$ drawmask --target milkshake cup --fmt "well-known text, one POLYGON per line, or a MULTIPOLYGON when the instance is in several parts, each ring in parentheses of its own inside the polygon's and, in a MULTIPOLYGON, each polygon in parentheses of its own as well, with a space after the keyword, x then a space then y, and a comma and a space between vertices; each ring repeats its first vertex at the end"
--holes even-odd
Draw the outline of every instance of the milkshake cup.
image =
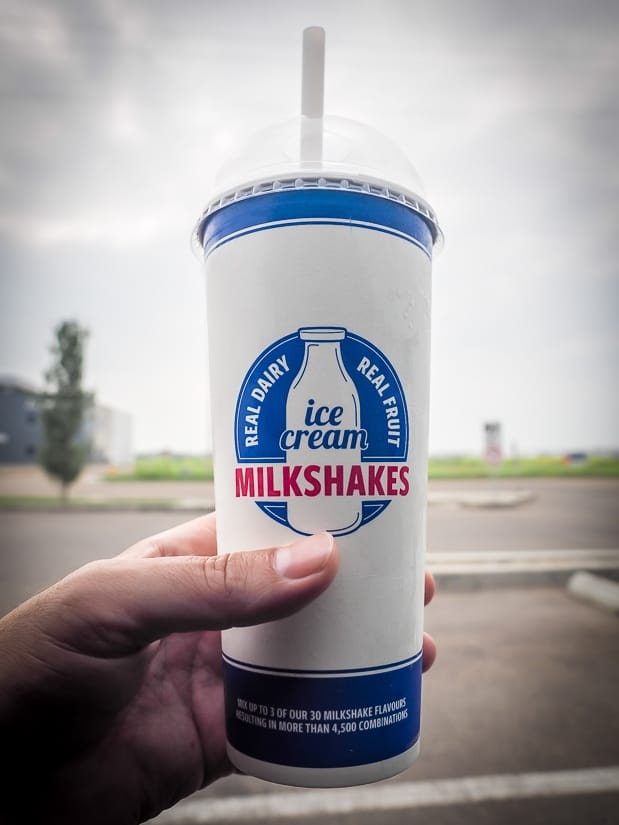
POLYGON ((419 753, 429 379, 431 257, 441 232, 410 162, 383 135, 349 120, 322 116, 324 31, 313 28, 305 31, 302 116, 264 131, 220 175, 216 192, 198 222, 195 237, 205 264, 219 553, 290 544, 301 535, 327 530, 337 537, 341 559, 340 572, 328 590, 292 617, 254 627, 226 629, 222 636, 229 758, 240 771, 277 783, 328 788, 365 783, 395 775, 410 766, 419 753))

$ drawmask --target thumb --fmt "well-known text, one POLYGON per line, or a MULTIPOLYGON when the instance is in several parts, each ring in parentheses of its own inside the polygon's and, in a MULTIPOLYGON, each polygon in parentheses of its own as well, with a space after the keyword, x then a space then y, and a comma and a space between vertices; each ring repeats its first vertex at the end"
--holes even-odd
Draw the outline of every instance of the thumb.
POLYGON ((262 623, 286 616, 298 610, 315 598, 330 584, 338 569, 339 555, 333 537, 326 532, 299 539, 289 546, 211 556, 174 556, 150 558, 129 558, 122 556, 89 564, 72 574, 54 587, 56 599, 64 608, 55 612, 59 625, 52 632, 56 638, 93 655, 118 655, 131 652, 170 633, 200 630, 214 630, 262 623))

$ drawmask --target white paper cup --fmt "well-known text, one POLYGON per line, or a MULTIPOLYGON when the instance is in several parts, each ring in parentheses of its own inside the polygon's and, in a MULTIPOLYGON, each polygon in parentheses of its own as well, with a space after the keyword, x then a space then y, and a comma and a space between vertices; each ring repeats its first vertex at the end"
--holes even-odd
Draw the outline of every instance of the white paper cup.
POLYGON ((196 232, 205 258, 219 553, 288 544, 300 535, 327 529, 336 536, 341 552, 341 570, 332 585, 314 602, 290 618, 250 628, 233 628, 223 633, 228 748, 231 760, 241 771, 279 783, 321 787, 359 784, 385 778, 408 768, 419 752, 422 651, 429 375, 431 256, 438 229, 428 205, 388 182, 363 177, 306 174, 301 177, 281 177, 241 187, 210 205, 196 232))

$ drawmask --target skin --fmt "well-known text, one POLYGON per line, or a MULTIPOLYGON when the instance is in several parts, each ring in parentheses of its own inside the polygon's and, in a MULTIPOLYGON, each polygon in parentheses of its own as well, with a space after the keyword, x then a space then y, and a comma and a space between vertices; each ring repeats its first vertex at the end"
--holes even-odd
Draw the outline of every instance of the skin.
MULTIPOLYGON (((327 533, 305 538, 286 548, 275 548, 216 556, 215 515, 208 515, 144 540, 114 558, 88 564, 16 608, 0 621, 0 722, 4 754, 12 755, 4 772, 6 790, 0 800, 0 823, 78 823, 123 825, 143 821, 234 769, 226 757, 220 631, 226 627, 251 625, 283 617, 297 611, 321 593, 338 573, 338 548, 327 533), (29 792, 22 791, 25 776, 32 779, 29 792)), ((437 653, 433 640, 424 635, 424 671, 430 667, 437 653)), ((426 605, 434 595, 434 579, 426 573, 426 605)))

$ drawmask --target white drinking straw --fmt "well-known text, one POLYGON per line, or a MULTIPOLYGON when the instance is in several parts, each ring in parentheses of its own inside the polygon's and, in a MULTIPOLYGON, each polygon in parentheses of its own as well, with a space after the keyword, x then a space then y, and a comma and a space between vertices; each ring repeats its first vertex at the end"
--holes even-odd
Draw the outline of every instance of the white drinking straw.
POLYGON ((307 27, 303 32, 301 127, 301 163, 312 166, 319 165, 322 160, 324 92, 325 31, 322 27, 307 27))

